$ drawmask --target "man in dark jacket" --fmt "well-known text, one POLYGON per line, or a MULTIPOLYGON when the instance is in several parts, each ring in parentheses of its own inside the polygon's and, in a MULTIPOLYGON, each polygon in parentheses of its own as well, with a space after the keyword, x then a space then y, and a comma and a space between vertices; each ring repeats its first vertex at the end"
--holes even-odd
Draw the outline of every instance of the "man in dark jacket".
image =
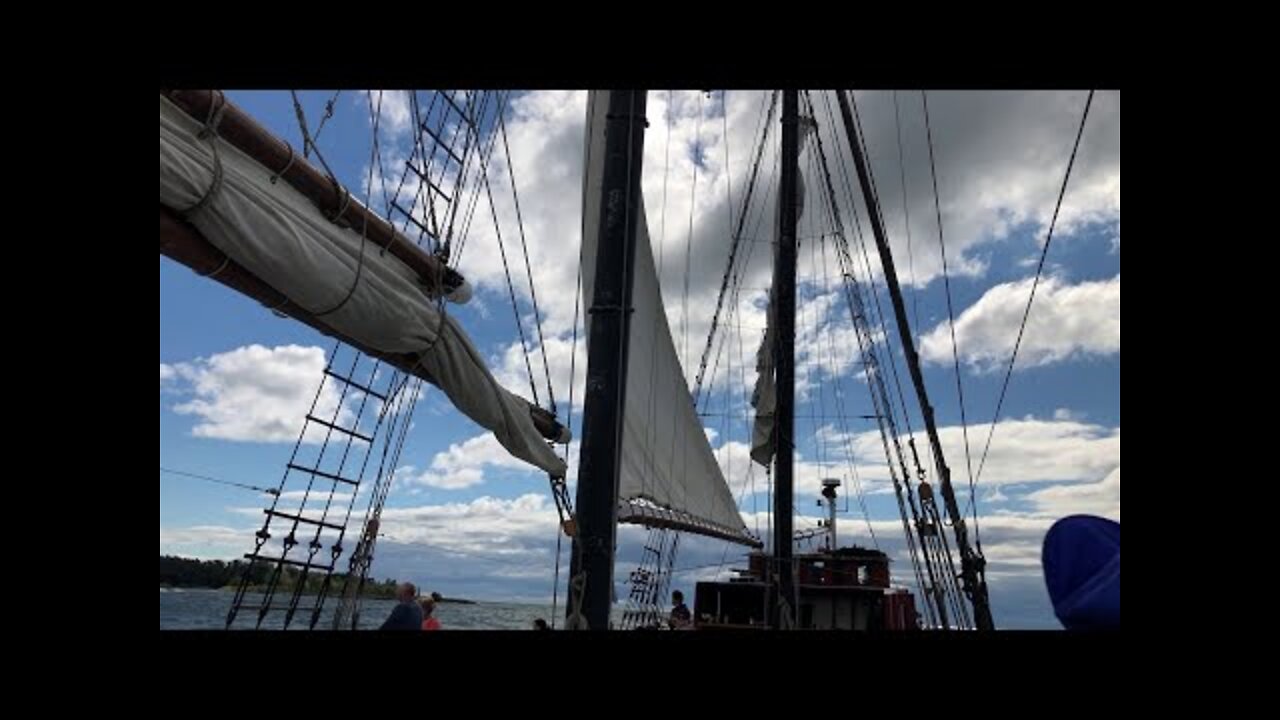
POLYGON ((417 589, 412 583, 402 583, 397 586, 396 597, 398 603, 388 618, 379 629, 382 630, 408 630, 421 631, 423 619, 422 609, 416 601, 417 589))
POLYGON ((686 629, 692 627, 692 616, 690 611, 684 602, 684 598, 681 591, 677 590, 672 593, 672 599, 673 607, 670 613, 668 624, 671 629, 686 629))

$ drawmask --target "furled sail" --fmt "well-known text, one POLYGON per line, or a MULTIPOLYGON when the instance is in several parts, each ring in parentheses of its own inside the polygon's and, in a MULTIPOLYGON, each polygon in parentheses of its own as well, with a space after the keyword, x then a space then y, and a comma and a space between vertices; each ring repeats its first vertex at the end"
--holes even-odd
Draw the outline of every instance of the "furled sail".
MULTIPOLYGON (((774 353, 776 341, 776 318, 774 289, 770 288, 766 317, 766 330, 757 352, 756 361, 757 378, 752 397, 752 405, 757 412, 753 428, 750 456, 756 462, 767 467, 771 462, 776 450, 776 439, 774 433, 776 405, 776 383, 774 363, 774 353)), ((801 116, 799 128, 800 158, 802 164, 807 138, 817 127, 812 119, 801 116)), ((804 212, 805 190, 802 173, 797 178, 797 220, 804 212)), ((777 225, 781 217, 781 197, 775 214, 775 237, 779 235, 777 225)), ((773 245, 775 263, 777 245, 776 241, 773 245)))
MULTIPOLYGON (((619 521, 667 527, 753 545, 759 542, 749 535, 696 412, 670 332, 648 233, 642 198, 638 216, 626 383, 619 496, 619 521)), ((584 181, 582 279, 587 308, 592 303, 603 177, 607 98, 604 92, 591 92, 589 97, 584 181)))
MULTIPOLYGON (((270 182, 273 171, 215 135, 201 137, 202 124, 162 95, 160 99, 160 205, 183 213, 190 224, 227 257, 332 329, 336 334, 383 353, 417 355, 414 371, 438 386, 460 411, 490 431, 512 455, 561 478, 567 469, 534 425, 528 402, 499 385, 461 327, 425 289, 419 275, 393 253, 384 253, 357 230, 330 221, 309 199, 287 182, 270 182)), ((455 288, 446 297, 462 301, 466 288, 455 288)))

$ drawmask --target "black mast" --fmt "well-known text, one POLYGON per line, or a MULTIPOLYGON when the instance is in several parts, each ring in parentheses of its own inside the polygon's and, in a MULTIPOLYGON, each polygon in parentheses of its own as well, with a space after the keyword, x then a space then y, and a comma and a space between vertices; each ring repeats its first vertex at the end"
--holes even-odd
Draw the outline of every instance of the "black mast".
POLYGON ((635 247, 640 195, 646 99, 646 91, 609 91, 608 96, 605 153, 593 300, 588 312, 592 314, 576 503, 576 528, 570 575, 568 618, 579 608, 588 629, 608 630, 612 603, 614 556, 620 471, 620 446, 623 423, 635 247))
POLYGON ((895 269, 891 252, 881 220, 878 204, 871 187, 868 168, 861 146, 846 91, 837 91, 843 121, 867 208, 869 218, 884 270, 885 279, 892 299, 902 346, 921 408, 926 430, 933 449, 941 490, 948 515, 953 527, 961 558, 961 577, 964 591, 971 601, 974 611, 974 622, 979 630, 993 630, 994 626, 984 575, 985 559, 973 549, 969 542, 964 518, 959 509, 937 432, 933 409, 929 401, 895 269))
POLYGON ((798 91, 783 91, 782 114, 779 243, 776 255, 773 281, 777 335, 774 351, 777 393, 775 414, 774 525, 773 541, 777 572, 778 601, 775 605, 774 627, 794 627, 794 587, 792 569, 793 511, 795 287, 797 250, 797 190, 799 142, 798 91))

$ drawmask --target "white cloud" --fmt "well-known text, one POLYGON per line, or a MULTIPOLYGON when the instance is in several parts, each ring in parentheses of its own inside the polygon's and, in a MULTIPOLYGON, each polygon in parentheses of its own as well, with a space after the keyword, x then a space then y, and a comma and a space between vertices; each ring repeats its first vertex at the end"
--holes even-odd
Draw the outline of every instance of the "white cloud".
POLYGON ((207 560, 227 560, 238 559, 253 546, 253 530, 240 529, 219 525, 198 525, 186 527, 172 528, 160 527, 160 555, 176 555, 207 560))
MULTIPOLYGON (((643 187, 651 237, 677 348, 685 347, 683 315, 686 257, 689 273, 688 356, 682 360, 690 381, 710 326, 710 314, 728 253, 732 216, 727 205, 731 186, 735 205, 742 200, 767 93, 734 91, 705 100, 698 92, 658 93, 649 94, 643 187), (695 186, 692 148, 702 148, 695 186)), ((980 273, 985 262, 970 252, 982 245, 1003 240, 1017 227, 1047 225, 1083 101, 1080 93, 940 92, 929 97, 944 216, 953 272, 980 273)), ((574 315, 580 229, 585 91, 522 93, 512 100, 506 124, 512 155, 509 160, 499 146, 489 167, 490 182, 522 317, 532 310, 507 169, 513 167, 549 351, 569 341, 574 315)), ((1119 222, 1119 94, 1099 93, 1058 228, 1064 237, 1091 222, 1119 222)), ((940 273, 933 218, 933 195, 919 94, 903 93, 900 99, 909 206, 915 243, 911 271, 920 286, 940 273)), ((863 92, 857 98, 895 255, 907 256, 893 93, 863 92)), ((772 226, 776 131, 765 159, 746 230, 743 283, 749 296, 770 282, 768 241, 772 226)), ((507 304, 507 284, 484 192, 464 248, 457 251, 458 268, 491 300, 507 304)), ((826 116, 826 95, 814 94, 825 150, 836 173, 837 153, 848 153, 839 124, 826 116)), ((817 176, 808 180, 807 211, 802 218, 802 236, 820 230, 823 184, 817 176)), ((815 281, 834 273, 835 257, 824 257, 826 269, 808 252, 801 252, 801 275, 815 281)), ((504 355, 509 388, 525 387, 523 359, 504 355)), ((408 113, 405 95, 388 93, 382 102, 391 123, 408 113)), ((388 172, 397 179, 408 147, 403 141, 395 152, 388 151, 388 172)), ((850 234, 857 234, 851 207, 843 212, 850 234)), ((411 177, 401 198, 414 197, 417 181, 411 177)), ((565 397, 568 381, 556 375, 557 391, 565 397)), ((900 263, 904 282, 908 263, 900 263)))
MULTIPOLYGON (((980 481, 981 486, 1008 484, 1082 481, 1095 478, 1119 464, 1120 450, 1120 429, 1074 421, 1039 420, 1029 417, 1024 419, 1000 421, 997 425, 980 481)), ((957 487, 966 482, 963 428, 958 425, 940 427, 939 436, 957 487)), ((854 441, 859 453, 883 453, 878 436, 865 432, 854 441)), ((970 438, 976 473, 988 426, 984 424, 976 434, 971 427, 970 438)))
MULTIPOLYGON (((543 475, 509 454, 490 431, 459 443, 451 444, 449 448, 436 454, 429 468, 420 472, 412 465, 402 467, 396 470, 397 481, 406 486, 420 485, 449 490, 461 489, 481 484, 486 480, 485 473, 486 468, 496 468, 526 474, 531 477, 539 477, 543 475)), ((570 449, 576 457, 576 445, 571 443, 570 449)))
POLYGON ((553 502, 544 494, 528 493, 512 499, 482 497, 466 502, 403 508, 385 508, 382 515, 382 530, 390 541, 401 543, 421 543, 463 554, 477 554, 505 558, 536 556, 542 554, 541 548, 549 538, 554 544, 558 523, 558 516, 553 502))
POLYGON ((411 112, 410 101, 408 92, 400 90, 376 90, 359 93, 357 99, 364 111, 368 112, 368 104, 371 100, 374 109, 380 109, 379 128, 380 132, 384 131, 395 137, 409 129, 411 122, 411 112))
POLYGON ((469 467, 459 468, 448 473, 435 473, 430 470, 419 472, 415 466, 407 465, 396 470, 396 479, 407 487, 408 492, 412 493, 414 485, 434 487, 448 490, 461 489, 482 483, 484 479, 482 470, 478 467, 469 467))
POLYGON ((1001 503, 1006 501, 1010 498, 1001 491, 1000 486, 997 485, 990 488, 988 493, 982 497, 982 502, 987 503, 1001 503))
POLYGON ((1057 516, 1079 513, 1099 515, 1120 521, 1120 468, 1117 466, 1100 480, 1074 484, 1052 486, 1032 493, 1027 497, 1042 512, 1057 516))
MULTIPOLYGON (((690 348, 682 361, 691 383, 710 326, 711 312, 728 252, 732 218, 726 200, 731 185, 735 205, 742 200, 767 93, 734 91, 705 100, 698 92, 665 93, 650 92, 642 184, 652 242, 677 349, 690 348), (689 279, 687 334, 683 318, 686 254, 689 279), (694 145, 703 151, 694 193, 694 145)), ((978 274, 985 262, 970 251, 1005 238, 1018 227, 1047 225, 1084 98, 1079 93, 939 93, 929 97, 949 251, 954 272, 978 274)), ((532 306, 507 168, 513 167, 547 344, 557 394, 567 398, 567 374, 560 365, 568 359, 577 290, 586 92, 526 92, 512 99, 506 125, 512 154, 509 161, 499 143, 488 172, 522 317, 528 319, 532 306)), ((1099 93, 1057 231, 1065 237, 1091 221, 1119 223, 1119 95, 1099 93)), ((905 93, 899 97, 915 253, 910 264, 917 283, 922 286, 941 272, 933 220, 933 195, 919 94, 905 93)), ((907 257, 892 93, 867 91, 857 98, 895 255, 907 257)), ((744 301, 770 283, 769 251, 776 180, 775 131, 764 160, 744 238, 744 301)), ((489 301, 508 305, 506 280, 486 196, 482 191, 470 233, 457 257, 459 268, 489 301)), ((512 329, 501 359, 502 380, 510 389, 527 388, 527 376, 510 312, 493 309, 496 318, 512 329)), ((847 153, 841 129, 826 116, 824 95, 814 94, 825 150, 836 174, 837 153, 847 153)), ((837 277, 835 254, 817 259, 812 247, 800 255, 802 281, 837 277)), ((810 177, 801 235, 811 235, 821 229, 822 181, 810 177)), ((763 310, 743 302, 736 324, 763 326, 763 310)), ((843 210, 849 233, 857 234, 851 207, 843 210)), ((541 354, 533 348, 535 376, 542 377, 541 354)), ((404 197, 413 197, 416 181, 410 177, 404 197)), ((753 352, 759 336, 748 336, 747 353, 753 352)), ((536 344, 532 323, 525 334, 536 344)), ((873 256, 871 274, 880 274, 873 256)), ((400 168, 402 157, 387 167, 400 168)))
POLYGON ((1059 408, 1054 411, 1053 416, 1053 420, 1084 420, 1086 417, 1086 413, 1074 411, 1067 408, 1059 408))
MULTIPOLYGON (((162 365, 161 380, 167 379, 192 398, 172 406, 174 412, 199 418, 192 430, 192 436, 237 441, 268 442, 294 442, 313 401, 325 367, 325 352, 320 347, 291 345, 269 348, 256 344, 170 366, 162 365)), ((315 414, 322 418, 332 418, 338 406, 340 394, 334 383, 326 382, 315 407, 315 414)), ((355 416, 350 407, 344 406, 337 416, 337 424, 349 428, 355 416)), ((313 423, 305 441, 312 443, 322 442, 325 429, 313 423)), ((347 406, 359 399, 348 393, 347 406)))
POLYGON ((491 360, 495 378, 505 387, 531 401, 533 396, 529 386, 529 368, 531 367, 541 406, 549 409, 549 399, 546 393, 546 366, 550 366, 550 376, 561 421, 569 402, 569 381, 572 370, 573 377, 573 409, 579 411, 583 408, 587 360, 587 338, 581 332, 575 344, 571 335, 545 337, 545 346, 536 345, 536 335, 530 337, 529 366, 525 361, 525 353, 519 338, 507 345, 500 356, 491 360), (544 346, 546 362, 544 366, 544 346))
MULTIPOLYGON (((1070 285, 1054 277, 1043 279, 1038 287, 1019 351, 1016 368, 1026 368, 1059 362, 1081 355, 1110 355, 1120 351, 1120 278, 1118 274, 1114 279, 1070 285)), ((1026 279, 994 286, 956 318, 955 335, 962 360, 981 371, 991 371, 1005 367, 1017 336, 1034 279, 1026 279)), ((953 362, 950 324, 945 320, 921 337, 920 352, 924 360, 935 363, 953 362)))
MULTIPOLYGON (((1018 230, 1044 235, 1084 99, 1081 93, 938 93, 929 96, 949 263, 953 274, 980 274, 987 255, 1018 230)), ((730 218, 725 199, 731 177, 735 204, 744 192, 763 94, 732 91, 727 106, 730 173, 726 172, 720 97, 705 102, 699 127, 698 93, 677 93, 671 100, 670 165, 667 161, 667 93, 650 93, 643 187, 654 253, 661 260, 663 294, 678 348, 684 346, 681 326, 686 250, 690 269, 687 375, 693 379, 729 248, 730 218), (694 195, 691 148, 703 150, 694 195)), ((584 92, 534 92, 516 97, 506 123, 557 399, 566 404, 580 234, 584 92)), ((431 565, 404 562, 402 575, 419 581, 497 567, 540 575, 524 587, 549 590, 556 513, 541 484, 537 494, 511 500, 484 498, 468 503, 388 510, 389 524, 402 526, 408 546, 388 541, 380 563, 435 543, 459 552, 538 560, 521 569, 445 555, 431 565)), ((901 94, 907 199, 901 197, 892 93, 868 92, 857 96, 895 257, 907 258, 903 206, 911 209, 912 260, 899 262, 900 279, 925 286, 941 273, 919 94, 901 94)), ((1004 421, 998 429, 981 487, 998 489, 1010 483, 1092 482, 1118 466, 1119 431, 1068 418, 1004 421)), ((211 360, 162 366, 162 383, 189 387, 196 397, 186 406, 211 436, 293 440, 304 410, 262 412, 287 400, 254 390, 256 383, 212 364, 211 360)), ((1065 242, 1091 223, 1116 223, 1119 218, 1119 94, 1098 93, 1055 235, 1065 242)), ((743 251, 751 253, 738 302, 728 304, 721 324, 741 326, 742 332, 725 349, 736 365, 731 382, 750 388, 754 381, 754 356, 764 315, 760 300, 770 275, 769 241, 776 187, 773 149, 767 152, 743 251)), ((527 390, 526 370, 517 344, 487 201, 483 196, 459 263, 494 317, 510 329, 497 351, 494 370, 512 391, 527 390)), ((1028 572, 1045 519, 983 517, 984 547, 1002 572, 1028 572)), ((489 174, 523 317, 532 313, 505 159, 500 146, 489 174)), ((437 455, 427 469, 413 473, 439 482, 469 484, 490 465, 506 470, 504 451, 488 462, 489 441, 473 438, 437 455)), ((837 356, 803 338, 797 353, 847 375, 856 347, 842 302, 808 303, 806 322, 824 324, 839 337, 837 356)), ((1004 362, 1017 329, 990 322, 974 324, 975 339, 960 341, 971 362, 1004 362)), ((859 471, 870 492, 888 487, 879 435, 865 431, 851 438, 859 471)), ((1046 287, 1040 288, 1018 364, 1026 366, 1065 351, 1035 338, 1046 287)), ((820 476, 847 471, 805 456, 798 470, 797 498, 816 492, 820 476)), ((720 448, 735 495, 746 479, 745 445, 733 442, 720 448)), ((383 97, 384 140, 409 117, 402 95, 383 97)), ((403 137, 384 146, 384 165, 393 191, 408 150, 403 137)), ((826 152, 838 174, 836 152, 848 152, 826 117, 822 98, 815 94, 826 152)), ((942 433, 957 478, 962 478, 960 428, 951 426, 942 433)), ((819 283, 826 273, 809 252, 802 246, 801 277, 819 283)), ((820 208, 821 182, 807 180, 809 208, 820 208)), ((578 383, 585 375, 585 337, 579 337, 578 383)), ((852 208, 841 207, 848 232, 856 237, 852 208)), ((885 540, 902 527, 897 520, 885 520, 885 540)), ((315 369, 302 394, 314 394, 319 368, 315 369)), ((534 351, 534 374, 541 379, 541 353, 534 351)), ((1082 347, 1107 346, 1087 335, 1082 347)), ((1118 277, 1114 351, 1118 346, 1118 277)), ((993 578, 993 597, 1000 603, 999 581, 993 578)), ((810 209, 801 222, 820 217, 810 209)), ((1046 338, 1062 335, 1056 324, 1046 338)), ((949 335, 942 356, 950 359, 949 335)), ((364 186, 363 172, 351 187, 364 186)), ((802 226, 803 237, 818 228, 802 226)))
MULTIPOLYGON (((1070 420, 1040 420, 1029 418, 999 422, 978 485, 979 492, 1011 485, 1093 482, 1120 465, 1120 429, 1070 420)), ((885 451, 878 430, 859 431, 847 436, 829 424, 816 432, 825 449, 823 461, 811 455, 797 453, 794 472, 797 503, 807 503, 819 493, 823 477, 838 477, 844 481, 845 492, 853 492, 849 456, 866 495, 885 495, 893 492, 885 451)), ((747 444, 735 441, 721 444, 715 454, 735 495, 754 478, 758 493, 765 492, 763 468, 750 464, 747 444)), ((952 474, 952 481, 963 504, 969 496, 962 427, 957 425, 939 427, 939 434, 952 474)), ((973 427, 969 435, 976 473, 988 425, 975 434, 973 427)), ((930 481, 937 482, 922 432, 916 440, 930 481)), ((982 497, 979 501, 998 502, 1007 499, 1001 495, 982 497)), ((912 460, 904 437, 903 444, 909 466, 912 460)))
MULTIPOLYGON (((1026 228, 1042 240, 1053 212, 1084 105, 1084 92, 986 92, 929 92, 929 114, 948 258, 953 273, 979 245, 1005 240, 1015 230, 1026 228)), ((1094 223, 1118 222, 1120 206, 1120 95, 1106 92, 1096 94, 1054 235, 1067 238, 1094 223)), ((898 93, 906 171, 915 272, 919 281, 937 276, 941 271, 929 154, 920 92, 898 93)), ((896 258, 908 257, 893 92, 858 92, 862 121, 896 258)), ((899 262, 899 273, 905 277, 908 271, 899 262)))

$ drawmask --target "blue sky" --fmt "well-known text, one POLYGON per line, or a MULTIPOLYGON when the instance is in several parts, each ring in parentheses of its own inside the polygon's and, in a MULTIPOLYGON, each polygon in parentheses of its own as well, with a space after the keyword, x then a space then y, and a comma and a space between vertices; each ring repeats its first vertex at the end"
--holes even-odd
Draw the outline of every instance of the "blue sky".
MULTIPOLYGON (((1119 94, 1097 95, 977 498, 998 625, 1055 627, 1038 568, 1038 545, 1052 519, 1078 511, 1119 518, 1119 94)), ((1083 104, 1084 93, 930 93, 929 103, 971 441, 977 463, 1083 104)), ((253 425, 296 416, 293 439, 319 380, 317 361, 333 341, 161 256, 160 264, 160 466, 261 486, 276 486, 294 443, 253 425)), ((478 428, 430 390, 417 409, 400 462, 406 469, 387 500, 386 538, 374 574, 414 579, 448 594, 539 601, 551 596, 555 515, 545 477, 505 456, 478 428)), ((650 92, 644 185, 649 224, 677 348, 688 325, 690 377, 702 348, 727 250, 728 197, 739 203, 763 99, 759 93, 698 94, 650 92), (686 248, 691 290, 685 317, 686 248)), ((541 92, 514 94, 507 119, 511 159, 499 147, 490 176, 509 257, 520 256, 507 168, 515 172, 558 401, 566 405, 577 257, 584 93, 541 92)), ((911 308, 918 304, 926 380, 963 507, 968 498, 964 453, 919 93, 901 93, 897 123, 892 93, 874 92, 857 96, 897 266, 911 308), (912 252, 907 254, 905 207, 910 213, 912 252), (905 162, 897 161, 900 128, 905 162)), ((817 340, 801 348, 801 371, 817 369, 798 414, 834 414, 834 387, 841 387, 848 415, 871 413, 866 387, 856 376, 848 315, 822 269, 824 246, 810 241, 801 248, 800 328, 817 340)), ((251 548, 264 496, 161 472, 161 553, 232 558, 251 548)), ((528 383, 486 200, 481 199, 459 268, 477 287, 476 300, 452 310, 509 389, 528 396, 528 383)), ((352 191, 363 197, 371 151, 369 95, 342 92, 319 141, 325 159, 352 191)), ((706 419, 735 495, 747 484, 741 399, 754 374, 750 362, 713 388, 706 419), (724 424, 726 393, 737 422, 724 424)), ((870 420, 852 419, 849 430, 877 542, 894 554, 903 534, 870 420)), ((797 509, 816 518, 817 478, 848 468, 837 426, 800 417, 797 509)), ((769 270, 764 250, 752 257, 732 320, 742 329, 729 346, 753 359, 769 270)), ((289 92, 228 92, 229 98, 277 135, 301 146, 289 92)), ((384 167, 400 168, 411 139, 404 93, 386 93, 379 122, 384 167)), ((681 584, 714 576, 726 545, 701 539, 683 545, 681 584)), ((868 545, 867 522, 854 500, 841 520, 844 540, 868 545)), ((800 234, 820 233, 819 179, 811 178, 800 234)), ((740 505, 748 526, 766 528, 767 495, 744 493, 740 505)), ((626 527, 620 536, 618 579, 638 557, 638 533, 626 527)), ((300 92, 313 131, 332 92, 300 92)), ((824 146, 830 154, 838 145, 815 94, 824 146)), ((521 313, 531 323, 523 270, 516 277, 521 313)), ((919 413, 900 365, 913 427, 920 431, 919 413)), ((905 583, 911 573, 905 561, 895 564, 896 579, 905 583)), ((852 208, 845 208, 845 226, 853 235, 852 208)))

